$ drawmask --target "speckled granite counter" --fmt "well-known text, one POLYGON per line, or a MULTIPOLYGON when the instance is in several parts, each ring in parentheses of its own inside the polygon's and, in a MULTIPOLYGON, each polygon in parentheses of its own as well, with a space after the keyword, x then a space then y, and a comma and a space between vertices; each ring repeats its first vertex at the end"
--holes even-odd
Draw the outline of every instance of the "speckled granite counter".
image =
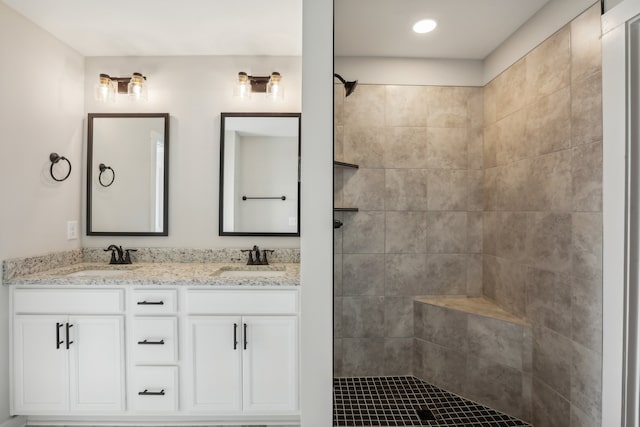
POLYGON ((82 262, 36 273, 13 277, 2 282, 7 285, 154 285, 207 286, 253 286, 257 287, 274 286, 299 286, 299 264, 291 263, 276 263, 266 266, 249 266, 238 263, 173 263, 169 262, 151 263, 137 263, 129 265, 109 265, 104 263, 82 262), (227 271, 251 271, 252 277, 224 277, 227 271), (275 276, 268 276, 278 271, 283 271, 282 275, 275 276), (69 276, 79 272, 85 272, 80 275, 69 276), (260 271, 265 271, 264 277, 260 275, 260 271), (112 273, 103 274, 104 269, 112 273), (90 273, 95 270, 95 274, 90 273))

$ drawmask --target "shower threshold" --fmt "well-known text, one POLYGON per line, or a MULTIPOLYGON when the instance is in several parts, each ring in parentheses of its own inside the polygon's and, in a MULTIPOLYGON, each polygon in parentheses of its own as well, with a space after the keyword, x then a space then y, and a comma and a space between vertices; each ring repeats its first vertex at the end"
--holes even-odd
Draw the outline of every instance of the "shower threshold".
POLYGON ((339 427, 409 426, 504 427, 531 427, 530 424, 444 390, 412 376, 397 376, 395 377, 344 377, 334 378, 334 426, 339 427))

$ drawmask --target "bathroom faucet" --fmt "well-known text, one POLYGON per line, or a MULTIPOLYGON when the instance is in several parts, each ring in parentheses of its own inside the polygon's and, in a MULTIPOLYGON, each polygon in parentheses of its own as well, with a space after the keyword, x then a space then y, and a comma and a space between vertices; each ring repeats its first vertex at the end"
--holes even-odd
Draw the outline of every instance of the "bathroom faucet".
POLYGON ((111 258, 109 264, 131 264, 132 262, 130 252, 134 252, 138 250, 134 249, 129 249, 123 250, 122 246, 117 246, 112 244, 106 249, 103 250, 106 252, 111 251, 111 258))
POLYGON ((274 250, 264 250, 261 256, 260 250, 257 245, 254 245, 252 249, 241 250, 241 252, 249 252, 248 260, 246 265, 268 265, 267 253, 269 252, 273 254, 274 250), (255 253, 255 258, 253 257, 255 253))

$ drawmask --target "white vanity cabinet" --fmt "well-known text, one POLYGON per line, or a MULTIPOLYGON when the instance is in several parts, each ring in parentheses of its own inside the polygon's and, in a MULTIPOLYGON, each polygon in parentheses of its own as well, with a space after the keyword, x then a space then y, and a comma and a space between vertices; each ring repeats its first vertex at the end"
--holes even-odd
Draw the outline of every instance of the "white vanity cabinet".
POLYGON ((188 326, 188 350, 193 358, 190 374, 192 385, 188 404, 191 411, 202 413, 240 413, 249 414, 294 413, 298 408, 298 321, 297 314, 298 300, 297 291, 268 290, 250 291, 192 291, 187 294, 188 326))
POLYGON ((124 354, 123 339, 124 323, 122 314, 105 314, 122 312, 122 290, 102 291, 95 296, 82 290, 42 290, 43 294, 38 294, 39 289, 18 289, 14 291, 13 308, 14 314, 13 321, 13 413, 20 414, 114 413, 124 410, 124 354), (95 314, 83 314, 88 310, 82 307, 89 307, 95 314), (47 296, 53 297, 47 304, 47 296), (101 296, 107 297, 100 303, 101 296), (86 306, 82 302, 86 297, 86 306))
POLYGON ((295 422, 299 416, 299 328, 299 292, 294 287, 218 286, 143 286, 138 283, 117 285, 15 286, 11 287, 12 332, 11 365, 12 369, 11 414, 35 416, 40 423, 84 420, 100 422, 108 419, 126 426, 128 422, 156 422, 158 417, 170 417, 168 424, 202 420, 203 415, 208 421, 295 422))

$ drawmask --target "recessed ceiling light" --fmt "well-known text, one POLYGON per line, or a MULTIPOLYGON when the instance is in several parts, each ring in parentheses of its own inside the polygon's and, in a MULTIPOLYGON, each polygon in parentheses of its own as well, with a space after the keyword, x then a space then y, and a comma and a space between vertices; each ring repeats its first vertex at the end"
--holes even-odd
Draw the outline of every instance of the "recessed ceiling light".
POLYGON ((430 19, 425 19, 419 21, 415 23, 413 27, 413 31, 420 34, 427 33, 432 31, 436 28, 437 24, 438 23, 434 20, 430 19))

